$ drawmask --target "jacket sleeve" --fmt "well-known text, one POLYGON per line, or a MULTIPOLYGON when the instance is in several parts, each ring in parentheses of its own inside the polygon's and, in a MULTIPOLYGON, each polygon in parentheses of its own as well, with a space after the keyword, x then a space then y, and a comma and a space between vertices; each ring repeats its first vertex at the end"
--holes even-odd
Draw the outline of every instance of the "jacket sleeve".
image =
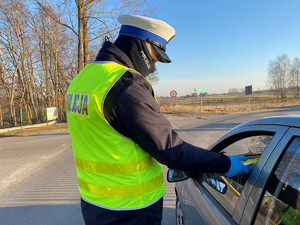
POLYGON ((110 122, 113 127, 121 133, 131 139, 139 145, 159 162, 166 165, 170 168, 183 170, 189 172, 216 172, 223 173, 227 172, 230 166, 230 161, 228 157, 222 154, 216 153, 194 146, 183 141, 173 129, 170 123, 160 112, 159 106, 153 96, 152 89, 142 76, 134 76, 134 78, 127 81, 120 87, 119 87, 113 100, 111 117, 110 122))

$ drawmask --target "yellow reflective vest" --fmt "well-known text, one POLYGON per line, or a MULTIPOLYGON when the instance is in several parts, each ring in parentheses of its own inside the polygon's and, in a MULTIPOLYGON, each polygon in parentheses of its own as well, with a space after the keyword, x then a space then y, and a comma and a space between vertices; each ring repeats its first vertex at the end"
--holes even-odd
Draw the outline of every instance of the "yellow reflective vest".
POLYGON ((162 166, 136 143, 130 139, 117 132, 105 119, 103 109, 105 98, 111 87, 121 78, 124 73, 130 69, 113 62, 94 62, 86 65, 84 69, 73 79, 66 93, 66 107, 68 126, 70 133, 78 180, 81 197, 86 201, 101 207, 113 210, 128 210, 144 208, 158 201, 165 194, 164 178, 163 180, 162 166))

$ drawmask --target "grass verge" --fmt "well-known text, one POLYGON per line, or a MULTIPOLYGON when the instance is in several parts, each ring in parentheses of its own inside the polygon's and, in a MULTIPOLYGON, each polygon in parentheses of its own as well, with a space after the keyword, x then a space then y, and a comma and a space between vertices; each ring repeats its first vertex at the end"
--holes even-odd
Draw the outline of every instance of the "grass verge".
POLYGON ((54 123, 54 124, 41 127, 33 127, 29 128, 23 127, 22 129, 14 130, 3 133, 0 134, 0 138, 7 137, 15 136, 26 135, 36 134, 43 133, 49 131, 55 130, 66 129, 68 128, 67 123, 54 123))

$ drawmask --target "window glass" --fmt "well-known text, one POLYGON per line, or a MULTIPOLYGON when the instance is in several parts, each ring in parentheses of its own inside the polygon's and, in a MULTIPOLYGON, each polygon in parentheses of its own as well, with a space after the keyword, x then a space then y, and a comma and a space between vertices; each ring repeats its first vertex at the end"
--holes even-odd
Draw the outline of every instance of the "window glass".
POLYGON ((273 136, 269 135, 262 135, 258 136, 253 136, 242 139, 230 145, 224 149, 223 148, 223 153, 224 151, 226 155, 241 155, 239 154, 246 155, 261 155, 264 150, 271 140, 273 136))
POLYGON ((267 182, 266 189, 265 193, 259 208, 255 221, 255 225, 268 224, 275 224, 298 225, 300 224, 300 137, 296 137, 293 141, 288 148, 277 167, 274 173, 271 174, 267 182))
MULTIPOLYGON (((204 181, 202 184, 225 209, 232 215, 238 201, 240 195, 248 178, 250 173, 229 178, 221 176, 216 179, 212 179, 208 178, 205 183, 204 181), (218 188, 214 187, 213 183, 217 183, 217 187, 222 187, 221 191, 217 191, 218 188), (225 190, 224 186, 226 187, 226 192, 225 190)), ((252 136, 241 139, 233 143, 222 150, 226 155, 245 155, 256 163, 258 159, 269 143, 274 135, 260 135, 258 136, 252 136)))

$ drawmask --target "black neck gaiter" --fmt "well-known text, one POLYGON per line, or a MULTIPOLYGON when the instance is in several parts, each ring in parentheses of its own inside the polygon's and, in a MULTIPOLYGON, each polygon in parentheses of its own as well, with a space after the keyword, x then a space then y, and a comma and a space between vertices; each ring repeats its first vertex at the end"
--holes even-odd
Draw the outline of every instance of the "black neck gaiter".
POLYGON ((134 69, 140 73, 145 77, 152 73, 156 70, 155 66, 149 53, 145 44, 145 41, 140 39, 124 35, 120 35, 117 39, 114 44, 124 52, 130 59, 134 67, 133 69, 134 69))

